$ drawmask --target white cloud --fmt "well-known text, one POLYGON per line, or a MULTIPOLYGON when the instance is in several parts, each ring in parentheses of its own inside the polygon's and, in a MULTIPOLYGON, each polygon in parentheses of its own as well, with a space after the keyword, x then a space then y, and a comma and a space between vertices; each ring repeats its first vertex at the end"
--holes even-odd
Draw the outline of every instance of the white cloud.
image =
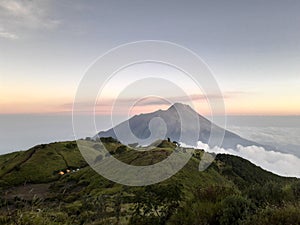
POLYGON ((30 12, 29 8, 20 1, 6 0, 0 2, 0 6, 5 9, 12 14, 17 16, 24 15, 26 16, 30 14, 30 12))
POLYGON ((275 147, 276 151, 284 153, 292 154, 300 158, 300 142, 299 135, 300 137, 299 119, 293 122, 295 127, 288 126, 290 127, 273 127, 267 125, 263 127, 243 126, 232 126, 226 127, 230 130, 238 134, 247 139, 255 141, 262 144, 275 147))
POLYGON ((0 31, 0 37, 3 38, 10 39, 14 40, 20 38, 18 36, 12 33, 0 31))
POLYGON ((242 126, 229 126, 228 129, 229 129, 240 134, 244 137, 254 140, 260 143, 263 143, 267 141, 269 143, 278 143, 289 144, 300 145, 300 141, 299 137, 300 133, 299 123, 298 122, 298 127, 276 127, 268 126, 264 127, 242 126))
POLYGON ((1 32, 0 36, 4 38, 13 39, 17 39, 18 35, 16 34, 23 34, 25 30, 48 29, 54 29, 60 25, 60 21, 51 17, 51 1, 30 1, 26 0, 22 1, 10 0, 2 0, 0 3, 0 14, 1 32))
POLYGON ((287 154, 275 151, 267 151, 262 147, 254 146, 250 146, 244 147, 240 145, 237 145, 237 150, 230 149, 226 149, 218 147, 210 148, 208 145, 201 142, 198 142, 197 148, 202 149, 208 152, 213 153, 218 153, 235 155, 243 158, 248 160, 264 169, 272 172, 279 175, 292 177, 296 177, 300 178, 300 159, 292 154, 287 154))

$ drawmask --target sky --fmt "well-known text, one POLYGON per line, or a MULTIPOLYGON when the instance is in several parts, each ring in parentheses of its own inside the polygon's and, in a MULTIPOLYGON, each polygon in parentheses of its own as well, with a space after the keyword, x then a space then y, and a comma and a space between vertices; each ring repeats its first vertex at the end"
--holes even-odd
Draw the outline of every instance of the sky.
MULTIPOLYGON (((88 67, 101 55, 118 45, 141 40, 161 40, 173 42, 186 47, 200 56, 207 64, 212 71, 225 98, 226 114, 231 115, 300 115, 300 1, 296 0, 261 0, 243 1, 238 0, 218 1, 170 1, 75 1, 58 1, 52 0, 32 1, 0 0, 0 114, 59 114, 70 113, 77 88, 88 67)), ((187 94, 194 97, 198 103, 198 110, 203 110, 204 114, 210 112, 203 106, 205 102, 198 91, 189 86, 187 94)), ((129 75, 127 70, 127 75, 123 75, 123 79, 116 79, 104 97, 104 103, 111 104, 113 98, 109 91, 123 84, 129 75)), ((157 106, 144 104, 135 112, 151 110, 157 106)), ((167 78, 174 77, 170 69, 167 78)), ((99 113, 108 114, 107 109, 99 113)), ((180 84, 184 83, 188 86, 188 82, 181 82, 177 80, 180 84)), ((150 70, 145 67, 143 71, 150 70)))

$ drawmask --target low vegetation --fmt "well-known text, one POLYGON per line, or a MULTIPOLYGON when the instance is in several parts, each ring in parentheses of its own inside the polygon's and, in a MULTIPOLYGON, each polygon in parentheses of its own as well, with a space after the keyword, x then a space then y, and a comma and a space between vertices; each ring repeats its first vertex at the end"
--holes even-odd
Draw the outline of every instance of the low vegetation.
MULTIPOLYGON (((300 224, 300 180, 295 178, 286 178, 275 175, 262 169, 239 157, 227 155, 218 155, 213 163, 206 171, 198 172, 198 166, 203 152, 196 149, 188 164, 173 177, 158 184, 142 187, 129 187, 112 182, 100 176, 88 165, 81 155, 75 142, 59 142, 34 147, 28 151, 18 152, 0 156, 0 224, 71 224, 123 224, 192 225, 211 224, 215 225, 256 224, 260 225, 267 224, 283 225, 300 224)), ((101 140, 114 157, 133 165, 149 165, 165 159, 176 148, 176 144, 165 141, 150 151, 138 152, 124 146, 119 142, 111 138, 106 138, 101 140)), ((96 152, 102 148, 102 144, 97 141, 85 140, 96 152)), ((101 160, 106 156, 101 156, 96 160, 101 160)))

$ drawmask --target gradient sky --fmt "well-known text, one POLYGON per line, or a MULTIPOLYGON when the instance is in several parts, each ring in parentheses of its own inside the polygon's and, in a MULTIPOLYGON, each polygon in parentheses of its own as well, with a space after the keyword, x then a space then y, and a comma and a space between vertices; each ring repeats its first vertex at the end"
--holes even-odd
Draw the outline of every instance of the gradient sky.
POLYGON ((78 85, 87 68, 96 58, 112 48, 124 43, 147 39, 164 40, 174 42, 193 50, 210 66, 225 96, 227 114, 300 115, 300 0, 260 0, 242 1, 238 0, 198 1, 89 1, 30 1, 0 0, 0 114, 25 113, 58 113, 69 112, 78 85))

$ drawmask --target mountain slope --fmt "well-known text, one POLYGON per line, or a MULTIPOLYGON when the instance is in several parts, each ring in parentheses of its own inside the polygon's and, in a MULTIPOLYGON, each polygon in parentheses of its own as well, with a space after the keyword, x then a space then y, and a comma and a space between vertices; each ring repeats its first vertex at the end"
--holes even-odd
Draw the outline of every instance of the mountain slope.
MULTIPOLYGON (((0 179, 3 186, 11 186, 20 185, 26 183, 48 183, 60 179, 59 171, 73 170, 85 168, 89 167, 77 147, 76 142, 58 142, 47 144, 38 145, 26 151, 16 152, 3 155, 0 156, 0 179)), ((176 146, 172 143, 165 141, 160 142, 157 148, 150 151, 143 152, 131 150, 122 145, 120 142, 114 141, 110 138, 102 138, 102 139, 110 152, 122 161, 135 165, 150 165, 165 159, 172 151, 176 146), (116 154, 121 147, 125 147, 126 152, 120 154, 116 154)), ((260 173, 264 175, 259 177, 260 181, 264 182, 264 180, 284 180, 290 178, 284 178, 273 174, 273 173, 266 171, 244 159, 235 156, 218 154, 216 160, 231 166, 231 171, 235 172, 235 167, 238 166, 240 175, 246 172, 250 174, 255 174, 260 173)), ((97 149, 98 146, 97 141, 85 141, 94 148, 97 149)), ((242 177, 236 173, 234 174, 240 177, 242 177)), ((195 157, 194 160, 199 158, 195 157)))
MULTIPOLYGON (((198 167, 203 151, 195 150, 194 154, 186 166, 172 177, 158 184, 145 187, 129 187, 112 182, 99 175, 90 167, 86 164, 79 151, 75 142, 59 142, 45 145, 39 145, 23 152, 18 152, 0 156, 0 224, 24 224, 220 224, 221 218, 225 219, 230 208, 235 207, 244 207, 239 204, 242 203, 251 208, 247 215, 241 214, 235 221, 228 224, 237 224, 238 218, 245 222, 254 220, 258 225, 260 220, 278 214, 277 209, 281 206, 281 211, 286 213, 281 220, 292 220, 297 224, 300 220, 297 220, 299 199, 300 183, 298 179, 280 177, 264 170, 239 157, 227 155, 218 155, 212 165, 205 171, 199 172, 198 167), (236 206, 230 206, 231 201, 238 201, 236 206), (60 171, 64 171, 65 175, 59 175, 60 171), (275 205, 274 209, 270 206, 275 205), (218 221, 214 221, 217 217, 218 221)), ((117 141, 110 138, 102 139, 113 156, 126 163, 137 166, 153 164, 162 160, 172 153, 175 145, 167 141, 163 141, 160 146, 147 152, 141 152, 130 150, 117 141)), ((86 141, 87 144, 97 149, 100 145, 95 141, 86 141)), ((278 220, 283 224, 290 224, 278 220)))
MULTIPOLYGON (((221 219, 226 217, 229 209, 233 207, 242 207, 242 203, 251 208, 247 215, 241 215, 235 220, 228 224, 237 224, 238 219, 243 220, 246 225, 247 219, 256 221, 256 224, 265 224, 258 221, 276 214, 279 206, 285 214, 283 220, 294 220, 296 225, 300 220, 297 220, 300 184, 299 180, 292 178, 286 178, 278 176, 266 171, 239 157, 227 155, 218 155, 212 165, 205 171, 199 172, 198 167, 202 154, 202 150, 196 150, 193 156, 185 167, 172 177, 158 184, 145 187, 130 187, 114 183, 97 174, 93 169, 86 164, 79 151, 75 142, 60 142, 44 145, 39 145, 23 152, 18 152, 0 156, 0 224, 20 224, 220 224, 221 219), (224 205, 231 201, 238 201, 236 206, 224 205), (58 175, 62 171, 67 172, 63 175, 58 175), (270 206, 275 205, 274 209, 270 206), (266 217, 264 213, 268 213, 266 217)), ((154 164, 166 158, 176 146, 164 140, 160 146, 148 152, 141 152, 130 150, 114 139, 101 139, 113 156, 124 162, 137 166, 154 164), (117 150, 122 149, 126 151, 117 150)), ((100 144, 95 141, 85 141, 97 150, 100 144)))
MULTIPOLYGON (((195 112, 190 106, 179 103, 176 103, 166 110, 160 110, 150 113, 137 115, 106 131, 102 131, 98 133, 98 137, 112 137, 122 141, 121 142, 125 144, 136 143, 143 145, 147 145, 158 139, 170 138, 171 140, 178 141, 194 146, 196 145, 195 140, 201 141, 203 143, 208 143, 211 132, 217 135, 222 135, 224 132, 224 139, 221 147, 235 149, 238 144, 245 146, 250 146, 252 145, 261 146, 261 145, 252 141, 243 138, 212 123, 204 117, 195 112), (160 117, 164 122, 166 126, 165 128, 159 121, 154 120, 160 117), (154 125, 154 135, 151 136, 151 121, 154 121, 152 128, 154 125), (180 115, 184 120, 184 125, 180 122, 181 120, 180 115), (199 121, 200 130, 198 128, 196 121, 199 121), (200 131, 198 135, 194 137, 196 131, 200 131), (133 135, 130 134, 129 130, 131 130, 133 135)), ((214 147, 217 143, 211 140, 210 147, 214 147)))

